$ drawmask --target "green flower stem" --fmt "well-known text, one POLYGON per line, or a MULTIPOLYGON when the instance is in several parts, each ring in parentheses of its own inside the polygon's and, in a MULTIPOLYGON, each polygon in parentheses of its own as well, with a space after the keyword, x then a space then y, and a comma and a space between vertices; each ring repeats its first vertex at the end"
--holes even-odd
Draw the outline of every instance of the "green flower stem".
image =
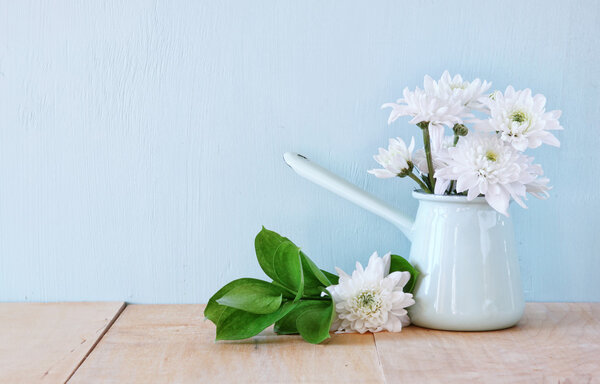
POLYGON ((430 194, 432 193, 430 190, 423 181, 419 180, 421 179, 413 173, 408 174, 408 176, 416 182, 425 192, 430 194))
POLYGON ((422 129, 424 146, 425 148, 425 152, 427 161, 428 171, 428 175, 430 187, 430 193, 435 190, 435 183, 433 163, 432 159, 430 138, 429 131, 429 122, 423 122, 418 125, 422 129))
MULTIPOLYGON (((321 297, 308 296, 304 297, 298 301, 307 300, 331 301, 331 295, 327 296, 321 297)), ((285 291, 294 296, 298 293, 290 289, 275 281, 272 281, 271 284, 285 291)))
POLYGON ((451 180, 449 188, 449 193, 452 194, 454 190, 455 193, 455 180, 451 180))
MULTIPOLYGON (((455 193, 455 180, 450 181, 449 192, 451 195, 454 191, 455 193)), ((454 144, 452 145, 456 146, 460 137, 459 135, 455 133, 454 138, 454 144)))
POLYGON ((297 302, 310 301, 332 301, 332 297, 330 296, 317 297, 315 296, 306 296, 308 297, 304 297, 297 302))

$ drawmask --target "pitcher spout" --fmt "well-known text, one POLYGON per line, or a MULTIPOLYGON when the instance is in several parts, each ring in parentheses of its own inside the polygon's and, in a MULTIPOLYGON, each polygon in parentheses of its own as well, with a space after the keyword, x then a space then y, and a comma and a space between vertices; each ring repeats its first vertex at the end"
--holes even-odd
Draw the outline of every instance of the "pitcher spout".
POLYGON ((288 152, 284 154, 284 161, 297 173, 301 176, 326 189, 385 219, 398 227, 407 238, 412 242, 413 232, 414 220, 390 205, 375 197, 322 167, 312 162, 305 157, 296 153, 288 152))

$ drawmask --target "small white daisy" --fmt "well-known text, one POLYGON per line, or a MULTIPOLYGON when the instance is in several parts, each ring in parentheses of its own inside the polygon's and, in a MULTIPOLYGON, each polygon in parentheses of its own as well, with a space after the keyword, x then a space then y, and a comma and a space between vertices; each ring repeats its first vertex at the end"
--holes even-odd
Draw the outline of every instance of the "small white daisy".
POLYGON ((490 118, 476 121, 475 128, 482 131, 495 132, 505 141, 509 143, 516 149, 520 151, 538 147, 543 143, 559 147, 561 142, 549 131, 563 129, 558 120, 561 114, 560 110, 545 111, 546 98, 540 94, 533 96, 530 89, 515 91, 513 87, 509 86, 504 93, 498 91, 494 93, 485 102, 489 109, 490 118))
POLYGON ((436 171, 435 176, 437 180, 435 193, 443 194, 451 180, 456 180, 456 191, 460 193, 466 191, 468 200, 472 200, 481 194, 485 196, 486 201, 496 210, 506 216, 511 197, 520 205, 525 208, 524 199, 528 190, 537 197, 547 194, 547 179, 538 177, 542 174, 541 166, 532 164, 533 159, 519 152, 496 135, 485 135, 472 133, 460 139, 456 147, 449 147, 443 159, 447 165, 436 171))
POLYGON ((451 127, 458 123, 462 123, 464 118, 472 116, 460 100, 448 99, 448 100, 440 98, 434 94, 430 94, 423 90, 417 87, 414 92, 405 87, 402 98, 395 103, 385 103, 382 108, 392 107, 392 111, 388 120, 388 124, 390 124, 402 116, 411 116, 412 118, 408 123, 415 124, 428 122, 429 131, 431 138, 432 149, 436 149, 441 146, 444 135, 444 126, 451 127))
POLYGON ((424 85, 425 91, 429 94, 434 94, 439 98, 447 100, 451 99, 456 100, 461 104, 468 108, 481 111, 488 110, 484 102, 487 97, 487 92, 492 84, 486 81, 482 81, 478 78, 470 82, 463 80, 462 76, 458 74, 452 78, 448 71, 444 71, 439 81, 435 81, 429 76, 425 76, 424 85))
POLYGON ((379 148, 379 154, 374 156, 374 158, 379 164, 383 166, 383 169, 374 169, 367 171, 379 178, 390 178, 398 176, 402 177, 406 176, 411 172, 413 167, 411 159, 415 144, 414 137, 412 138, 409 146, 407 147, 404 141, 398 137, 399 138, 389 140, 389 146, 387 151, 383 148, 379 148))

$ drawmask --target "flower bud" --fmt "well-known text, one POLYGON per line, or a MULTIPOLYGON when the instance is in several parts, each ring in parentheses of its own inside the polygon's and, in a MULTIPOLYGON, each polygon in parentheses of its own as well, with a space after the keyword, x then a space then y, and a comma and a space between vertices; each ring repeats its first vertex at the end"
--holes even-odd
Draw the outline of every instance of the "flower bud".
POLYGON ((465 136, 467 135, 469 131, 467 127, 465 125, 461 124, 455 124, 453 128, 453 130, 456 136, 465 136))

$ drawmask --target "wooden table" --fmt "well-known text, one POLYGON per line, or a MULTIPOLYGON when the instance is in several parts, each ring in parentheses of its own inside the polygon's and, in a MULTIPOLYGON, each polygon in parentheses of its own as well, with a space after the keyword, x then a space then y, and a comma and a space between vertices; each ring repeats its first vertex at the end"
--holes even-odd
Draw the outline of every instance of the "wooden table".
POLYGON ((68 380, 123 309, 124 302, 110 303, 0 303, 0 383, 62 383, 68 380))
POLYGON ((286 382, 329 383, 333 382, 354 383, 461 383, 474 382, 497 383, 600 383, 600 303, 529 303, 520 325, 508 330, 477 333, 433 331, 411 326, 398 333, 335 335, 324 344, 314 345, 303 342, 299 336, 276 336, 269 330, 252 339, 240 342, 214 342, 214 325, 203 319, 203 305, 129 305, 120 313, 119 303, 99 304, 0 304, 0 382, 63 382, 71 375, 69 383, 230 383, 250 382, 273 383, 286 382), (74 347, 74 341, 83 340, 84 333, 87 347, 74 347), (112 321, 111 316, 118 317, 103 337, 102 334, 112 321), (101 336, 97 346, 91 345, 101 336), (52 306, 66 306, 59 310, 52 306), (15 321, 23 315, 23 322, 15 321))

